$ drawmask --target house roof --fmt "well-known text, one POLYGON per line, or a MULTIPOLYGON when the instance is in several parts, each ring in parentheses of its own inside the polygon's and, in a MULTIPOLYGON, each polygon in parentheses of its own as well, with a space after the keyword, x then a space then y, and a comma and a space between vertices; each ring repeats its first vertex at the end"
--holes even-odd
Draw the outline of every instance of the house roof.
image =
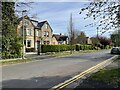
POLYGON ((38 25, 38 21, 30 19, 30 20, 35 27, 35 28, 39 28, 38 25))
MULTIPOLYGON (((39 28, 37 27, 38 21, 30 19, 27 15, 25 17, 24 15, 24 18, 30 20, 30 21, 35 28, 39 28)), ((18 20, 19 23, 23 18, 23 17, 20 17, 18 20)))
MULTIPOLYGON (((24 17, 24 18, 30 20, 30 21, 35 28, 41 29, 44 24, 47 23, 50 27, 52 31, 53 31, 51 27, 48 22, 48 21, 45 20, 45 21, 38 22, 38 21, 30 19, 27 15, 25 16, 24 17)), ((22 17, 17 20, 21 21, 23 18, 22 17)))
POLYGON ((39 22, 37 26, 40 28, 46 23, 48 22, 46 21, 41 21, 43 22, 39 22))
POLYGON ((53 31, 51 27, 48 22, 49 21, 44 20, 46 21, 42 21, 38 23, 37 27, 39 27, 41 29, 44 24, 47 23, 51 29, 53 31))
POLYGON ((68 37, 68 36, 56 34, 53 34, 53 37, 55 37, 57 41, 66 41, 68 37))

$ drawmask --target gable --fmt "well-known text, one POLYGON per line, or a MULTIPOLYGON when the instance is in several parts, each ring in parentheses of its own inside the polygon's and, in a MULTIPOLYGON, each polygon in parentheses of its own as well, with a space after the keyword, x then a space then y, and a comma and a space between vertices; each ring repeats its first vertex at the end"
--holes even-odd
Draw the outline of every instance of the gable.
POLYGON ((52 33, 53 31, 49 23, 47 21, 43 21, 38 23, 38 26, 41 30, 50 29, 52 33), (46 28, 46 27, 48 27, 46 28), (47 25, 47 26, 46 26, 47 25))

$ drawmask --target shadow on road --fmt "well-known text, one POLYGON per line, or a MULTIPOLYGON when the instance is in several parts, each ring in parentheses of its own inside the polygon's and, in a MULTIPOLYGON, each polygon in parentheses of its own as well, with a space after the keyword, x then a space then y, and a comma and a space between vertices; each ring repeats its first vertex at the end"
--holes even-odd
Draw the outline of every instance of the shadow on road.
POLYGON ((54 86, 65 81, 66 80, 72 78, 69 76, 62 77, 58 76, 46 76, 42 77, 35 77, 28 79, 15 79, 4 81, 2 83, 2 87, 3 89, 1 90, 5 90, 7 88, 32 88, 29 90, 33 90, 35 88, 40 88, 49 89, 54 86))

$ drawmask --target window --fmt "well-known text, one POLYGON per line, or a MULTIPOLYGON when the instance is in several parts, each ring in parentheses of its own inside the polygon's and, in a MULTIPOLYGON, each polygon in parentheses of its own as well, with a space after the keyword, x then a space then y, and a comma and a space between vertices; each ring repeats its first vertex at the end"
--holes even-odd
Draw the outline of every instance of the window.
POLYGON ((29 24, 29 22, 27 20, 25 23, 25 26, 28 26, 29 24))
POLYGON ((50 42, 48 41, 44 41, 44 44, 50 44, 50 42))
POLYGON ((41 32, 39 30, 38 32, 38 36, 41 36, 41 32))
POLYGON ((27 47, 31 47, 31 40, 27 40, 27 47))
POLYGON ((46 41, 44 41, 44 44, 46 44, 46 41))
POLYGON ((32 30, 31 29, 27 29, 27 35, 30 36, 32 35, 32 30))
POLYGON ((44 35, 45 37, 49 37, 49 32, 46 32, 45 30, 44 35))
POLYGON ((49 40, 48 42, 47 40, 47 44, 50 44, 49 40))

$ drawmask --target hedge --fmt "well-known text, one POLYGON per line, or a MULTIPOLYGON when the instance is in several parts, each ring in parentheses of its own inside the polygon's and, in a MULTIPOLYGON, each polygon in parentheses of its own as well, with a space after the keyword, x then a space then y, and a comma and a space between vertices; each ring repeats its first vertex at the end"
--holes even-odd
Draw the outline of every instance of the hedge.
POLYGON ((96 48, 92 45, 79 44, 77 44, 76 47, 76 51, 83 50, 92 50, 96 48))
POLYGON ((42 53, 51 52, 55 52, 64 51, 68 51, 72 49, 72 50, 76 50, 75 49, 76 46, 74 45, 73 44, 71 48, 71 45, 42 45, 41 47, 41 51, 42 53))

